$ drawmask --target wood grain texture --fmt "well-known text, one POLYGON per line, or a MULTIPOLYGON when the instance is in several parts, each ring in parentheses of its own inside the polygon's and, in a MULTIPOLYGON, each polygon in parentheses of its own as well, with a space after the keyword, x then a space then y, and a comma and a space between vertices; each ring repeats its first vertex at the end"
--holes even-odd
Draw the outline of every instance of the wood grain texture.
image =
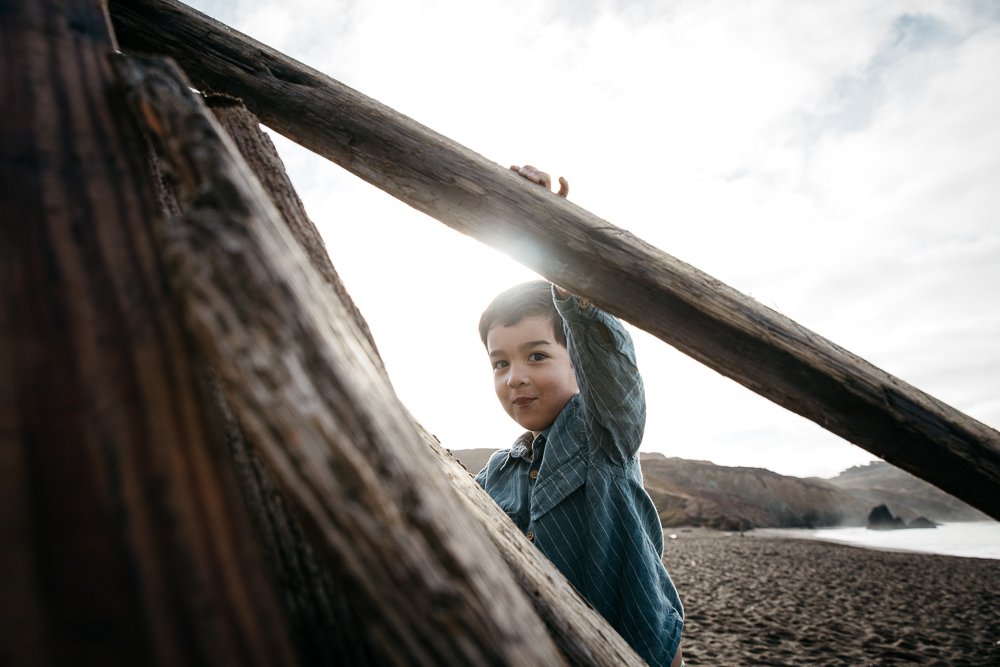
POLYGON ((0 9, 0 90, 6 112, 0 132, 0 183, 3 211, 0 227, 0 502, 0 661, 4 664, 287 664, 293 657, 281 611, 261 564, 224 444, 203 409, 204 397, 187 339, 173 311, 151 234, 160 214, 143 159, 144 146, 107 60, 113 51, 108 19, 99 0, 14 0, 0 9))
POLYGON ((477 524, 464 512, 461 500, 429 458, 414 424, 394 395, 352 313, 319 276, 229 141, 174 67, 163 62, 120 58, 115 61, 130 90, 136 117, 146 126, 161 160, 173 169, 183 217, 166 221, 158 238, 172 287, 199 348, 214 369, 247 437, 277 478, 338 580, 345 584, 383 663, 404 665, 566 664, 544 627, 477 524))
MULTIPOLYGON (((373 666, 380 664, 357 611, 313 546, 271 471, 252 448, 230 407, 212 370, 199 358, 198 362, 208 388, 209 408, 225 440, 248 513, 253 523, 257 543, 280 594, 299 664, 318 665, 344 664, 373 666)), ((262 131, 256 118, 230 97, 217 98, 210 106, 271 200, 321 276, 340 293, 345 292, 321 244, 315 244, 318 233, 307 218, 271 142, 262 131)), ((173 169, 149 150, 148 156, 157 187, 158 198, 166 216, 182 215, 173 169)))
POLYGON ((720 373, 876 455, 932 483, 994 517, 1000 517, 1000 433, 889 374, 722 283, 573 204, 527 184, 511 172, 348 87, 173 0, 111 0, 111 10, 123 48, 165 53, 177 59, 199 87, 239 96, 265 124, 427 214, 506 253, 571 291, 589 296, 596 304, 649 332, 720 373))

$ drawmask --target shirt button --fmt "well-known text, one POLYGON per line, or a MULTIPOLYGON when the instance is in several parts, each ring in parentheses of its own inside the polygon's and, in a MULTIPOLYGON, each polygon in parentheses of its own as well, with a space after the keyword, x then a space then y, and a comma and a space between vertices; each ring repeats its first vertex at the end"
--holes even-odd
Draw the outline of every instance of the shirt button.
POLYGON ((528 540, 533 542, 534 538, 534 532, 530 530, 526 532, 526 536, 528 540))
POLYGON ((529 478, 533 480, 537 479, 538 475, 538 469, 534 469, 529 472, 529 478))

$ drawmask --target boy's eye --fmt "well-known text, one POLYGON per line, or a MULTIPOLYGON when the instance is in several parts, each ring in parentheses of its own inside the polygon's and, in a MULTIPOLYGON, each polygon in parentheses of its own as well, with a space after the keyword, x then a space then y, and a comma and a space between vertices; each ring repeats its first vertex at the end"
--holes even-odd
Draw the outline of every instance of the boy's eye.
POLYGON ((493 362, 492 368, 495 370, 505 368, 510 364, 506 360, 502 360, 497 360, 493 362))
POLYGON ((545 353, 539 352, 534 352, 528 356, 529 361, 542 361, 549 357, 545 353))

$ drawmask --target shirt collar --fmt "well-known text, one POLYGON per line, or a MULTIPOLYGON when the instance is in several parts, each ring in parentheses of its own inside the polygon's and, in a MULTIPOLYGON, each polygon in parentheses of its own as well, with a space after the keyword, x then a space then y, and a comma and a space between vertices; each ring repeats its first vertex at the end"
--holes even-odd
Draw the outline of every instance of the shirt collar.
POLYGON ((522 458, 526 459, 532 443, 533 439, 531 432, 526 432, 520 436, 511 447, 508 458, 511 459, 522 458))

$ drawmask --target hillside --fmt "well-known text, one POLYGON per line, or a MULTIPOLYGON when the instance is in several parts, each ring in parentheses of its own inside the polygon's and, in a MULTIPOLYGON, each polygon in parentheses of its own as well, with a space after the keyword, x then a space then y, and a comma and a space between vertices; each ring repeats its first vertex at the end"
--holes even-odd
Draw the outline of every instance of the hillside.
POLYGON ((665 457, 659 454, 641 454, 641 461, 645 485, 657 508, 665 526, 696 525, 729 530, 757 527, 809 527, 848 524, 862 521, 870 507, 838 489, 822 481, 783 476, 765 469, 719 466, 709 462, 665 457))
MULTIPOLYGON (((877 505, 886 503, 894 514, 908 520, 921 515, 937 522, 987 520, 986 516, 934 487, 884 462, 848 469, 833 479, 801 478, 780 475, 765 469, 721 466, 705 461, 696 461, 643 453, 640 458, 646 488, 657 508, 664 526, 703 526, 728 530, 758 527, 814 527, 844 525, 863 525, 870 510, 877 505)), ((454 455, 474 474, 485 465, 493 451, 488 449, 454 450, 454 455)))

